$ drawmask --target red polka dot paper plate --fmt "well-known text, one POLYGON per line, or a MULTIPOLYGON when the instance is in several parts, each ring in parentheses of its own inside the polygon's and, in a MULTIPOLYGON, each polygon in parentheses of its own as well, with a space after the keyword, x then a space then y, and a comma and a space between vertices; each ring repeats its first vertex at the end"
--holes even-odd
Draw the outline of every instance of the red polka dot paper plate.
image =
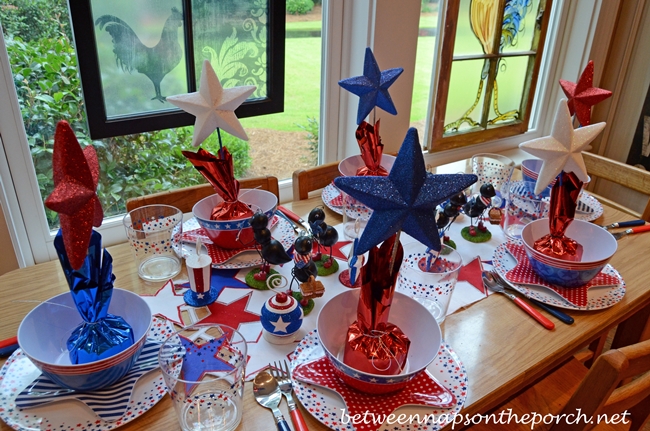
MULTIPOLYGON (((399 404, 395 398, 400 394, 369 395, 354 391, 346 394, 347 402, 336 392, 319 386, 303 382, 295 378, 293 387, 297 398, 314 417, 326 426, 336 431, 374 431, 379 430, 402 431, 436 431, 441 429, 453 419, 454 414, 459 412, 464 404, 467 395, 468 383, 466 370, 454 352, 447 344, 442 344, 437 356, 427 369, 436 382, 453 395, 452 404, 445 407, 406 405, 395 410, 395 420, 377 422, 382 418, 379 407, 387 402, 391 406, 385 406, 389 411, 393 404, 399 404), (405 418, 412 418, 410 422, 402 420, 402 424, 396 420, 400 414, 406 414, 405 418), (353 411, 362 415, 355 420, 351 419, 347 414, 353 415, 353 411), (369 408, 363 407, 373 404, 377 407, 369 408), (367 398, 374 398, 375 402, 369 402, 367 398), (365 413, 366 420, 362 419, 365 413)), ((309 333, 298 345, 292 356, 291 367, 294 373, 297 366, 319 359, 325 354, 320 344, 316 330, 309 333)), ((423 393, 432 389, 427 386, 430 382, 424 379, 413 381, 423 393)))
MULTIPOLYGON (((517 283, 513 282, 513 274, 509 272, 517 267, 517 259, 508 248, 507 243, 503 243, 496 248, 493 257, 493 265, 498 274, 511 286, 524 295, 544 303, 566 309, 581 310, 596 310, 610 307, 622 300, 625 293, 625 283, 620 274, 609 263, 601 272, 601 276, 593 281, 601 286, 595 286, 584 289, 579 288, 573 292, 567 292, 567 289, 557 288, 552 290, 542 284, 536 285, 531 279, 531 274, 517 274, 521 281, 526 281, 531 284, 517 283), (611 283, 612 279, 618 279, 618 283, 611 283)), ((523 247, 521 241, 512 241, 514 251, 518 245, 523 247)))

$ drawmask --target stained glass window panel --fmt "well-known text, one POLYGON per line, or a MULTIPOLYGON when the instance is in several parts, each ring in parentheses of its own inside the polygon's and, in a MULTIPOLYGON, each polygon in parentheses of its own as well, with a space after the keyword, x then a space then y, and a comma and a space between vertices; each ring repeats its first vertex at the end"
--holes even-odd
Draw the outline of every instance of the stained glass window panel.
POLYGON ((536 23, 540 5, 540 0, 510 0, 506 2, 503 17, 501 32, 501 46, 500 51, 504 53, 511 53, 531 50, 537 48, 532 46, 536 29, 536 23))
POLYGON ((452 65, 449 89, 449 96, 445 118, 445 133, 451 132, 468 130, 476 126, 481 120, 483 100, 485 91, 485 87, 484 83, 480 78, 484 64, 483 60, 456 61, 452 65))
POLYGON ((187 92, 187 81, 183 29, 182 0, 163 0, 144 2, 135 2, 131 0, 115 0, 108 2, 101 0, 93 0, 92 5, 94 18, 96 43, 107 118, 109 119, 138 113, 164 111, 176 108, 164 100, 166 96, 187 92))
POLYGON ((526 78, 526 71, 528 64, 529 57, 524 56, 520 57, 511 57, 499 59, 498 72, 493 90, 492 102, 490 108, 489 120, 490 124, 502 124, 518 120, 520 116, 519 112, 522 98, 522 93, 526 78))
MULTIPOLYGON (((476 26, 472 24, 471 15, 472 6, 476 12, 477 4, 490 4, 495 3, 498 8, 499 0, 460 0, 460 8, 455 41, 454 46, 454 56, 481 55, 485 54, 484 43, 488 43, 487 39, 493 36, 493 31, 482 24, 486 21, 482 19, 476 26)), ((489 8, 480 7, 484 11, 489 8)))

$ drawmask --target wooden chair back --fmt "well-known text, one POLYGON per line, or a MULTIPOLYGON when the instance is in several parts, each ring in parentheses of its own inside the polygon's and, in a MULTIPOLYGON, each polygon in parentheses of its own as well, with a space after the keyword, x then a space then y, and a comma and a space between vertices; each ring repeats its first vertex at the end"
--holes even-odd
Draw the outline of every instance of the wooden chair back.
MULTIPOLYGON (((650 198, 650 172, 645 170, 592 153, 584 152, 582 154, 589 175, 593 177, 602 178, 644 194, 650 198)), ((601 200, 608 205, 639 218, 650 221, 650 199, 647 203, 643 212, 639 213, 608 199, 599 196, 599 200, 601 200)))
POLYGON ((332 182, 334 178, 340 176, 340 173, 338 169, 339 161, 311 168, 296 170, 293 174, 292 178, 293 190, 293 200, 295 201, 308 199, 310 192, 316 190, 324 188, 332 182))
MULTIPOLYGON (((633 421, 630 430, 637 430, 647 422, 650 411, 650 339, 630 346, 610 350, 599 356, 563 409, 562 413, 575 415, 578 409, 588 417, 593 417, 595 423, 599 415, 607 415, 611 419, 615 413, 619 415, 625 411, 631 414, 625 419, 633 421)), ((582 429, 562 421, 551 429, 557 430, 582 429)), ((588 425, 583 429, 591 429, 592 425, 588 425)))
MULTIPOLYGON (((215 193, 214 188, 208 183, 184 188, 171 190, 144 196, 136 197, 128 199, 126 205, 127 212, 143 206, 155 204, 160 204, 173 206, 179 209, 184 213, 190 213, 193 207, 198 201, 215 193)), ((253 189, 257 188, 268 191, 274 194, 279 198, 279 187, 277 178, 269 176, 239 179, 241 189, 253 189)))

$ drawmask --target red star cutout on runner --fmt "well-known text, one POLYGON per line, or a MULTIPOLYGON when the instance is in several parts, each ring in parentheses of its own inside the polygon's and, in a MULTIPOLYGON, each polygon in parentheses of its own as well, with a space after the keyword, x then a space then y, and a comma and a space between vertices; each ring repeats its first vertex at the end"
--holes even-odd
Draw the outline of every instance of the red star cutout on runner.
POLYGON ((260 322, 260 315, 247 311, 246 307, 252 296, 252 292, 245 296, 229 304, 220 303, 218 300, 207 306, 211 313, 211 314, 200 321, 199 323, 221 323, 236 329, 239 329, 240 324, 250 322, 260 322))
POLYGON ((590 60, 580 77, 577 83, 564 80, 559 81, 562 88, 565 94, 568 98, 568 106, 571 116, 575 113, 581 125, 586 126, 590 124, 591 118, 591 107, 596 104, 604 100, 612 95, 611 91, 595 87, 593 87, 593 78, 594 68, 593 61, 590 60))
POLYGON ((64 245, 71 267, 76 270, 81 268, 86 256, 91 236, 92 226, 99 227, 103 220, 103 211, 96 193, 99 174, 99 164, 94 148, 89 146, 82 150, 72 129, 66 121, 62 120, 57 125, 54 138, 54 145, 52 158, 54 189, 45 201, 45 205, 50 209, 59 213, 60 222, 64 245))
MULTIPOLYGON (((340 250, 344 247, 350 244, 353 241, 340 241, 332 246, 332 257, 343 261, 347 261, 348 257, 340 250)), ((318 252, 329 255, 330 251, 329 247, 321 246, 323 245, 318 244, 318 252)))
POLYGON ((458 277, 458 281, 466 281, 482 293, 486 295, 486 291, 482 279, 482 271, 483 271, 480 259, 479 257, 475 257, 472 261, 465 265, 460 269, 458 277))

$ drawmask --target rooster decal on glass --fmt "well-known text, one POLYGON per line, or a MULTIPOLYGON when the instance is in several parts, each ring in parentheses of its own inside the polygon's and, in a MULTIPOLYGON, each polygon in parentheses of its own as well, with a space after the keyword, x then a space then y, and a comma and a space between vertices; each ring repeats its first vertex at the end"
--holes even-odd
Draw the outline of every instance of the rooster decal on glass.
POLYGON ((178 30, 183 24, 183 15, 178 9, 174 7, 171 14, 164 24, 159 42, 153 47, 145 46, 131 27, 121 19, 112 15, 102 15, 94 22, 100 30, 105 29, 111 36, 117 65, 124 71, 130 73, 136 71, 147 76, 154 86, 155 96, 151 99, 165 102, 166 98, 162 95, 160 85, 165 76, 179 64, 184 53, 178 38, 178 30))
MULTIPOLYGON (((480 44, 485 55, 495 55, 495 47, 501 52, 505 46, 517 46, 517 34, 522 30, 523 21, 531 4, 531 0, 505 0, 502 21, 500 17, 500 0, 471 0, 470 7, 470 22, 472 31, 480 44), (497 30, 500 32, 498 47, 493 46, 497 30)), ((493 96, 492 103, 495 117, 487 121, 487 124, 494 124, 498 122, 512 120, 518 118, 519 110, 512 110, 504 113, 500 112, 498 104, 498 88, 496 78, 502 59, 498 58, 496 66, 491 65, 491 61, 489 57, 485 59, 479 82, 476 98, 472 106, 457 120, 445 126, 445 132, 457 131, 464 122, 475 128, 480 125, 469 116, 479 103, 485 84, 492 75, 492 94, 485 95, 488 97, 493 96), (494 73, 490 74, 490 66, 496 67, 494 73)))

